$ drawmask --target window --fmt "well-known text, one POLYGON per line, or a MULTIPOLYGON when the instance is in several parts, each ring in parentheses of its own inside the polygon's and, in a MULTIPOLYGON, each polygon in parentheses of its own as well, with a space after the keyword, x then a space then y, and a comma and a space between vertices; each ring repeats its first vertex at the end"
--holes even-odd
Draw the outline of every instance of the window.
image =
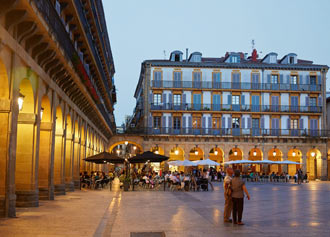
POLYGON ((161 81, 162 77, 162 72, 160 71, 154 71, 154 80, 159 81, 161 81))
POLYGON ((194 128, 200 128, 200 126, 201 118, 199 117, 193 117, 193 125, 192 123, 193 127, 194 128))
POLYGON ((173 96, 174 100, 174 104, 175 106, 179 106, 181 103, 181 95, 179 94, 174 94, 173 96))
POLYGON ((231 62, 234 63, 238 63, 238 57, 236 56, 231 56, 231 62))
POLYGON ((291 129, 298 129, 298 119, 293 119, 292 118, 291 122, 290 126, 291 124, 291 129))
POLYGON ((180 88, 181 86, 181 80, 182 72, 178 71, 175 71, 173 74, 174 87, 176 88, 180 88))
POLYGON ((173 119, 173 123, 174 127, 172 128, 176 129, 180 129, 181 127, 181 118, 179 117, 174 117, 173 119))
POLYGON ((317 102, 316 97, 311 97, 309 102, 310 106, 317 106, 317 102))
POLYGON ((294 58, 295 57, 291 56, 289 58, 289 64, 294 64, 294 58))
POLYGON ((277 55, 270 55, 270 63, 276 63, 276 58, 277 60, 276 56, 277 55))
POLYGON ((160 128, 161 124, 161 117, 157 116, 155 116, 154 119, 154 128, 160 128))
POLYGON ((274 84, 278 84, 278 75, 271 75, 271 83, 274 84))
POLYGON ((160 105, 161 103, 161 94, 154 94, 154 100, 153 101, 154 105, 160 105))
POLYGON ((316 76, 310 76, 310 84, 312 85, 316 85, 316 76))
POLYGON ((175 61, 180 61, 180 55, 179 54, 175 54, 175 61))
POLYGON ((193 82, 194 88, 201 88, 201 72, 194 72, 193 75, 193 82))
POLYGON ((232 104, 235 105, 239 105, 240 103, 240 96, 236 95, 232 96, 232 104))
POLYGON ((290 83, 293 84, 297 84, 297 76, 295 75, 293 76, 291 76, 290 83))
POLYGON ((240 119, 238 118, 232 118, 232 128, 240 128, 240 119))

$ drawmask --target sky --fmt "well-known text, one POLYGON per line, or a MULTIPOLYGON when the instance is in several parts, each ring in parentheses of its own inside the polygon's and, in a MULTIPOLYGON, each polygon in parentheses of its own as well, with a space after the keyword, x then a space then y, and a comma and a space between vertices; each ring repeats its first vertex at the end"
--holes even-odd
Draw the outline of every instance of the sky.
MULTIPOLYGON (((201 52, 204 57, 219 57, 224 56, 226 52, 243 52, 251 54, 252 50, 252 38, 255 42, 255 46, 261 58, 270 52, 277 52, 279 58, 289 53, 296 53, 299 59, 311 60, 318 64, 330 65, 330 0, 181 0, 103 0, 108 30, 116 71, 114 79, 117 91, 117 103, 115 107, 115 115, 117 127, 121 125, 127 115, 132 115, 135 104, 134 94, 139 77, 142 61, 149 59, 164 59, 164 50, 167 59, 172 51, 189 49, 189 53, 196 51, 201 52)), ((328 80, 327 90, 330 90, 330 84, 328 80)))

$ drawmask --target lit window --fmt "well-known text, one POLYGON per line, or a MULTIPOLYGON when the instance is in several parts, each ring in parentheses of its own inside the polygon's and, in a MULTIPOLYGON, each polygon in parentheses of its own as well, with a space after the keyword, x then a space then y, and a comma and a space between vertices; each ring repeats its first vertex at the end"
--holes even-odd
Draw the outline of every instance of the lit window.
POLYGON ((240 104, 240 96, 236 95, 234 96, 232 96, 232 103, 233 105, 237 105, 240 104))
POLYGON ((297 84, 297 76, 295 75, 293 76, 291 76, 291 78, 290 83, 293 84, 297 84))
POLYGON ((174 105, 177 106, 181 104, 181 95, 179 94, 174 94, 173 99, 174 97, 174 105))
POLYGON ((273 84, 277 84, 278 82, 278 75, 271 75, 271 83, 273 84))
POLYGON ((298 129, 298 119, 292 119, 291 122, 291 129, 298 129))
POLYGON ((240 119, 238 118, 233 118, 232 121, 232 128, 240 128, 240 119))

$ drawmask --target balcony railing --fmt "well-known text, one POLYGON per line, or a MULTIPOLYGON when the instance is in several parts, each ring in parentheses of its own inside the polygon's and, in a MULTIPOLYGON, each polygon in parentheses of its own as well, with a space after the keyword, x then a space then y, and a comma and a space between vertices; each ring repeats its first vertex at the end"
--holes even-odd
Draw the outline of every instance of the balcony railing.
POLYGON ((188 104, 190 103, 182 104, 172 104, 174 103, 157 104, 151 103, 150 110, 165 110, 188 111, 226 111, 249 112, 277 112, 300 113, 322 113, 322 106, 299 106, 277 105, 253 105, 231 104, 188 104))
POLYGON ((317 84, 290 84, 284 83, 286 84, 260 83, 256 83, 244 82, 240 83, 230 82, 223 82, 201 81, 182 81, 164 80, 166 81, 152 80, 151 86, 155 88, 171 88, 204 89, 226 89, 249 90, 270 90, 293 91, 321 91, 321 85, 317 84))
POLYGON ((293 137, 329 137, 330 131, 326 130, 299 129, 271 129, 251 128, 247 129, 239 128, 193 128, 189 127, 185 128, 161 127, 153 128, 155 127, 150 127, 146 128, 128 128, 125 133, 130 134, 134 134, 163 135, 197 135, 220 136, 258 136, 293 137))

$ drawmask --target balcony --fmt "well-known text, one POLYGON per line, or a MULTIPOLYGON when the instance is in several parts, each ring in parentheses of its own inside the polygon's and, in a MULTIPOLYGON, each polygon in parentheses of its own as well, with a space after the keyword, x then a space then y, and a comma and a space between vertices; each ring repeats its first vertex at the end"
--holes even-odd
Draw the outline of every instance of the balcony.
POLYGON ((265 136, 270 137, 310 137, 314 138, 321 137, 329 137, 330 131, 326 130, 297 129, 270 129, 252 128, 248 129, 238 128, 194 128, 189 127, 185 128, 159 127, 156 128, 150 127, 146 128, 128 128, 125 133, 130 134, 134 134, 161 135, 194 135, 217 136, 240 136, 247 137, 251 136, 256 137, 256 136, 265 137, 265 136))
POLYGON ((275 112, 288 113, 322 113, 322 106, 299 106, 277 105, 251 105, 233 104, 235 105, 227 104, 188 104, 190 103, 182 104, 175 104, 171 103, 161 104, 157 104, 151 103, 150 109, 154 111, 157 110, 185 111, 210 111, 215 112, 220 111, 224 112, 228 111, 233 112, 272 112, 277 113, 275 112))
POLYGON ((220 89, 227 90, 225 89, 242 90, 268 90, 291 91, 321 91, 321 85, 317 84, 283 84, 261 83, 254 83, 244 82, 240 83, 230 82, 223 82, 201 81, 170 81, 172 80, 165 81, 161 81, 153 80, 151 84, 152 88, 165 88, 196 89, 220 89))

